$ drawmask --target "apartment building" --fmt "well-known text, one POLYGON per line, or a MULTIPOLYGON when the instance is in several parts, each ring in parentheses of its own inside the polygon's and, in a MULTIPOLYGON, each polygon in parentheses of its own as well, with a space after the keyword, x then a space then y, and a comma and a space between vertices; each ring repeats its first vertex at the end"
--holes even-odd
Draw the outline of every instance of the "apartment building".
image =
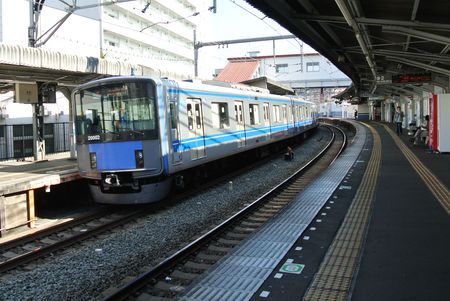
MULTIPOLYGON (((85 0, 0 0, 0 44, 17 46, 18 51, 30 45, 29 30, 33 15, 36 21, 36 34, 35 47, 58 54, 70 54, 88 57, 94 60, 101 58, 112 61, 134 63, 149 69, 148 73, 160 77, 164 76, 181 79, 194 78, 194 30, 198 39, 202 39, 209 27, 212 1, 208 0, 85 0)), ((30 105, 14 103, 14 93, 0 93, 0 159, 27 155, 32 153, 32 118, 34 108, 30 105), (21 146, 7 145, 9 141, 30 140, 21 146)), ((71 129, 67 126, 69 110, 68 98, 57 92, 56 103, 44 105, 44 121, 47 133, 55 133, 55 140, 58 132, 62 132, 63 148, 66 148, 71 129)), ((45 147, 51 146, 53 141, 49 141, 45 147)))

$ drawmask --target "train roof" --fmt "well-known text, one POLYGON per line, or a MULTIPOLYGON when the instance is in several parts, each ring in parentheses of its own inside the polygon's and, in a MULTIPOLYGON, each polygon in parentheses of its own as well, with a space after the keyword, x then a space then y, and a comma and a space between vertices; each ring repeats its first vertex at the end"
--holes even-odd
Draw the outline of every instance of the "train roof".
MULTIPOLYGON (((75 90, 87 88, 99 84, 111 81, 129 80, 136 79, 150 79, 154 81, 158 84, 168 84, 168 81, 176 82, 180 88, 193 89, 206 89, 212 91, 221 91, 229 93, 238 93, 255 96, 260 95, 266 97, 285 99, 287 97, 293 100, 299 101, 307 103, 312 103, 312 102, 305 100, 301 97, 296 95, 291 95, 281 94, 280 91, 284 91, 285 88, 281 84, 277 85, 279 93, 273 93, 270 88, 275 89, 275 82, 271 81, 266 78, 263 78, 268 88, 240 83, 231 83, 211 80, 207 81, 195 80, 187 80, 183 81, 166 78, 157 78, 149 76, 113 76, 92 81, 79 86, 75 90)), ((261 78, 259 81, 254 80, 260 85, 262 84, 261 78)))
POLYGON ((295 95, 282 95, 273 93, 268 89, 260 87, 252 86, 241 83, 230 83, 218 81, 210 81, 190 80, 185 81, 178 81, 180 88, 189 89, 205 89, 211 91, 217 91, 229 93, 237 93, 249 96, 262 97, 277 99, 284 99, 288 98, 292 100, 312 104, 312 102, 306 100, 299 96, 295 95))

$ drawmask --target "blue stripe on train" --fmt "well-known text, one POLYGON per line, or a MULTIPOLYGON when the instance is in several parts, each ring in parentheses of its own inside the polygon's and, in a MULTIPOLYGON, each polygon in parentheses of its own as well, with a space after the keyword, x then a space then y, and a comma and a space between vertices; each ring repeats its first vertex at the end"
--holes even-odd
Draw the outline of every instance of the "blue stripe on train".
POLYGON ((268 97, 251 95, 245 95, 230 93, 213 92, 193 90, 187 89, 180 89, 172 88, 167 91, 171 93, 178 93, 186 95, 205 96, 223 97, 237 99, 241 100, 262 101, 269 101, 278 102, 290 104, 292 100, 295 104, 308 104, 308 102, 293 98, 294 99, 280 99, 268 97))
MULTIPOLYGON (((198 136, 181 140, 181 141, 176 140, 172 142, 173 146, 175 152, 205 146, 211 146, 220 144, 233 142, 243 138, 253 138, 264 135, 269 134, 275 134, 280 133, 290 128, 295 127, 291 124, 287 125, 278 125, 271 127, 264 127, 252 129, 229 132, 217 134, 209 136, 198 136)), ((310 124, 313 122, 310 120, 308 121, 298 122, 296 126, 305 126, 310 124)))

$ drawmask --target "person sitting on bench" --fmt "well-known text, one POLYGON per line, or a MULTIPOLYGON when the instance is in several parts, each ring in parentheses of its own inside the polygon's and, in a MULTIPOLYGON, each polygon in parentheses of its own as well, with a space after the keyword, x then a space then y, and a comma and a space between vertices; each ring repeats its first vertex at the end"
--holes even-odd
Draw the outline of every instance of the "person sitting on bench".
POLYGON ((417 130, 414 136, 414 145, 418 145, 425 140, 425 145, 428 141, 429 127, 429 115, 427 115, 425 116, 425 120, 423 123, 417 130))

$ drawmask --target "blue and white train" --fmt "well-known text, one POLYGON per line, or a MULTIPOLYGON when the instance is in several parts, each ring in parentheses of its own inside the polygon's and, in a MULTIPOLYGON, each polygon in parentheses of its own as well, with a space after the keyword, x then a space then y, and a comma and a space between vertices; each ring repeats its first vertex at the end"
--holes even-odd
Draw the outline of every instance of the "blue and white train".
POLYGON ((249 88, 241 89, 208 84, 143 77, 128 76, 130 77, 114 77, 93 81, 77 87, 72 94, 75 116, 75 125, 79 171, 82 177, 87 178, 94 200, 99 203, 120 204, 130 204, 156 202, 167 196, 174 181, 181 185, 188 172, 207 163, 276 142, 294 137, 316 126, 316 114, 312 103, 293 96, 282 96, 270 94, 264 89, 249 88))

